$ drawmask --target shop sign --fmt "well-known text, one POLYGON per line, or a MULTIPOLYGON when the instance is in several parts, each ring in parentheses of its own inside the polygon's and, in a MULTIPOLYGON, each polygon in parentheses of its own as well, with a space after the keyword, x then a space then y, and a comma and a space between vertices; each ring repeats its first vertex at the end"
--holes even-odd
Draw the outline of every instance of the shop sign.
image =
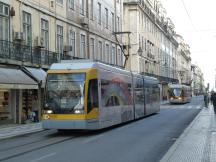
POLYGON ((20 84, 0 84, 0 89, 38 89, 38 85, 28 85, 22 84, 24 85, 20 84))

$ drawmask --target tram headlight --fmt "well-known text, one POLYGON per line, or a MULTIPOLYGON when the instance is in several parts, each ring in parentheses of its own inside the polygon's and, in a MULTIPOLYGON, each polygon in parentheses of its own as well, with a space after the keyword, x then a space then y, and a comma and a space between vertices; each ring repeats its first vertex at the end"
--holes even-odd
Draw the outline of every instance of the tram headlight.
POLYGON ((177 98, 180 100, 183 98, 179 97, 177 98))
POLYGON ((83 114, 84 112, 84 110, 81 110, 77 109, 73 112, 76 114, 83 114))
POLYGON ((53 110, 44 110, 44 114, 52 114, 53 112, 53 110))
POLYGON ((175 98, 172 97, 169 99, 173 100, 175 98))
POLYGON ((53 112, 53 110, 47 110, 47 114, 52 114, 53 112))

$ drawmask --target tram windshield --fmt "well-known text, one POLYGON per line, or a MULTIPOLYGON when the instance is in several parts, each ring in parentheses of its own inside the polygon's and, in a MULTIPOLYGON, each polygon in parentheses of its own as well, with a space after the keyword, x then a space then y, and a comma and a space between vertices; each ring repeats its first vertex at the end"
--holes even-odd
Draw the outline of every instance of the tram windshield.
POLYGON ((179 97, 180 97, 182 93, 182 89, 178 88, 174 88, 176 89, 173 89, 173 92, 174 96, 179 97))
POLYGON ((46 93, 46 102, 45 109, 48 109, 53 111, 53 113, 58 113, 62 114, 69 113, 83 113, 84 111, 84 98, 85 74, 83 73, 74 73, 72 74, 48 74, 47 78, 46 93))

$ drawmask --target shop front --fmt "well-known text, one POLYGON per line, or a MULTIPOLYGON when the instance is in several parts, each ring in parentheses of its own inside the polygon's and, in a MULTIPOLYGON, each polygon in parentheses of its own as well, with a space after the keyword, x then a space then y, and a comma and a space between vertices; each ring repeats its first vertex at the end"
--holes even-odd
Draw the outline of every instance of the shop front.
POLYGON ((34 79, 38 84, 38 89, 36 90, 27 90, 23 93, 26 95, 22 96, 28 101, 27 104, 30 110, 33 112, 37 113, 38 118, 37 120, 38 122, 41 118, 41 114, 42 108, 44 104, 44 90, 45 86, 46 72, 41 68, 23 67, 22 66, 22 71, 30 77, 34 79))
POLYGON ((0 119, 1 121, 5 120, 3 121, 7 120, 9 122, 10 120, 10 123, 13 118, 11 107, 11 99, 10 101, 11 97, 10 98, 11 94, 11 91, 7 89, 0 89, 0 119))
POLYGON ((0 124, 16 123, 18 124, 25 123, 28 119, 29 111, 32 105, 31 106, 31 101, 30 99, 35 93, 38 89, 38 83, 36 82, 28 76, 20 69, 16 67, 6 66, 1 66, 0 69, 0 124))

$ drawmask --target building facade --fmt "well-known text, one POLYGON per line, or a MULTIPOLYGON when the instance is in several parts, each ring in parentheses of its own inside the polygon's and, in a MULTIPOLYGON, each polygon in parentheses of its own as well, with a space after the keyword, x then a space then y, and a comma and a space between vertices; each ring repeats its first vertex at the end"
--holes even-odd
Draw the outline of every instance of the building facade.
POLYGON ((65 48, 65 52, 71 56, 75 56, 75 57, 92 59, 99 60, 103 62, 119 66, 123 66, 123 54, 121 50, 122 39, 122 35, 117 35, 114 33, 122 31, 122 16, 123 4, 122 0, 113 0, 109 1, 101 0, 94 0, 86 1, 82 0, 76 1, 72 0, 68 0, 65 2, 67 7, 65 8, 66 12, 66 17, 68 22, 66 30, 67 36, 65 41, 67 45, 65 48))
POLYGON ((162 98, 166 99, 167 95, 168 83, 173 82, 178 82, 177 74, 177 53, 178 43, 174 37, 174 25, 170 19, 165 16, 165 10, 160 2, 155 0, 124 0, 124 14, 123 31, 127 31, 131 32, 129 40, 126 36, 124 40, 125 45, 130 45, 129 52, 130 56, 127 62, 127 69, 131 70, 135 72, 140 73, 151 76, 157 77, 160 81, 161 90, 161 94, 162 98))
POLYGON ((192 95, 195 96, 203 94, 205 91, 204 81, 203 74, 201 70, 198 65, 193 64, 191 65, 192 79, 192 85, 191 83, 192 91, 192 95))
POLYGON ((190 86, 192 81, 191 74, 191 62, 190 49, 189 45, 185 43, 183 37, 179 35, 176 34, 176 39, 177 39, 179 44, 178 49, 178 68, 177 72, 178 76, 178 79, 181 84, 189 85, 190 86))
POLYGON ((13 123, 25 123, 29 118, 30 113, 33 111, 32 105, 32 101, 35 95, 39 98, 39 102, 38 110, 40 115, 42 106, 45 72, 52 63, 58 62, 64 59, 93 59, 119 66, 123 66, 124 62, 124 58, 121 47, 122 43, 122 35, 120 34, 122 30, 123 2, 120 0, 104 1, 106 0, 48 0, 44 1, 38 0, 0 0, 0 67, 2 78, 8 78, 8 81, 0 79, 0 93, 2 101, 0 109, 1 114, 6 114, 0 116, 0 122, 10 121, 13 123), (7 72, 11 70, 11 76, 6 76, 7 72), (18 74, 19 78, 12 74, 18 74))

